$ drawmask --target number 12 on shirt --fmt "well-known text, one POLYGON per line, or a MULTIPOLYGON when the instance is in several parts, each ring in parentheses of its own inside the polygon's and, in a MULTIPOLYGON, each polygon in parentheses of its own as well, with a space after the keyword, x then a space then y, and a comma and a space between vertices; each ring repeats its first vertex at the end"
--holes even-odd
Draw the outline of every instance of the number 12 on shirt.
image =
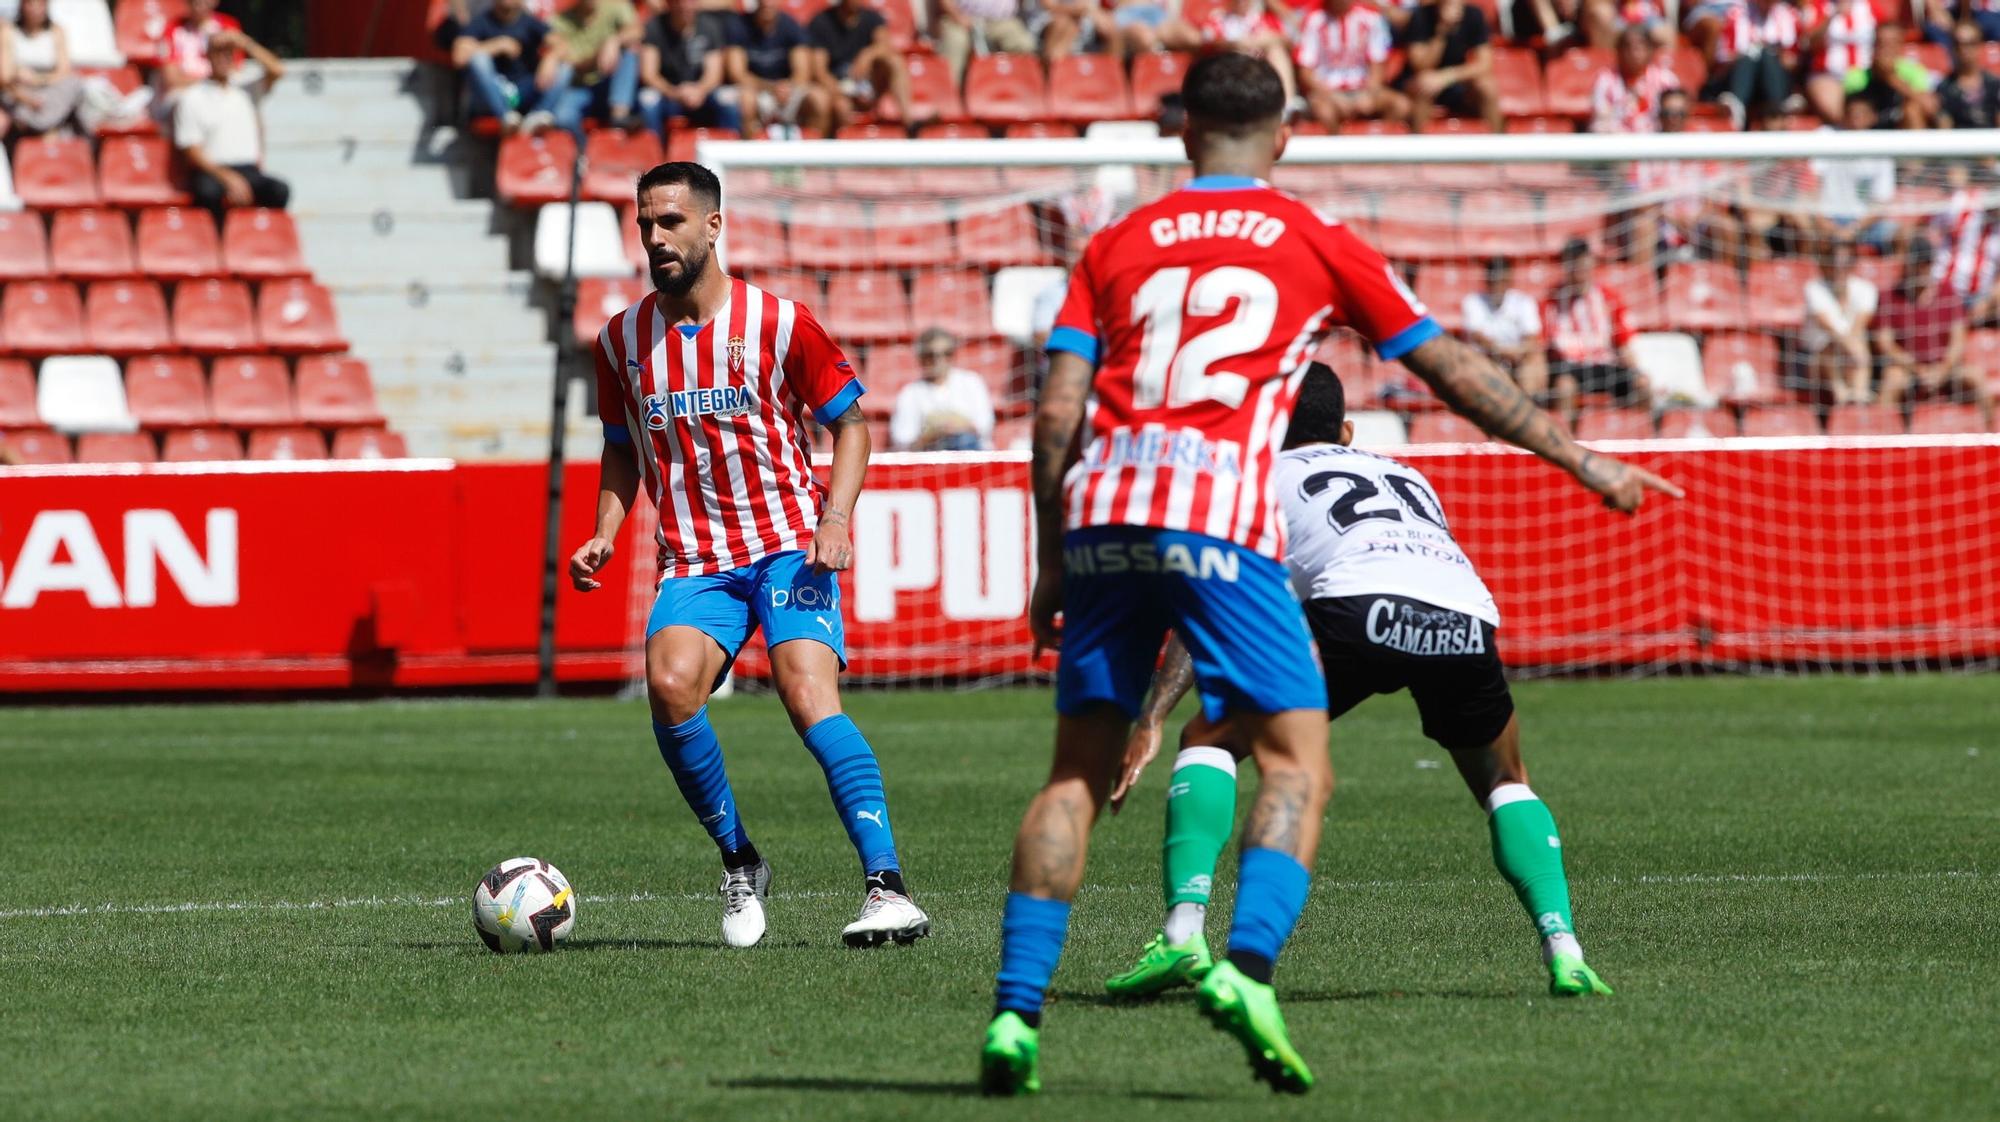
POLYGON ((1277 318, 1279 296, 1275 283, 1261 272, 1238 266, 1221 266, 1194 278, 1191 267, 1180 266, 1158 269, 1133 293, 1132 320, 1144 327, 1139 359, 1134 372, 1134 404, 1137 409, 1177 408, 1209 399, 1240 408, 1251 384, 1245 375, 1213 367, 1219 362, 1264 348, 1277 318), (1219 316, 1229 311, 1232 303, 1236 311, 1230 319, 1183 341, 1184 316, 1219 316))

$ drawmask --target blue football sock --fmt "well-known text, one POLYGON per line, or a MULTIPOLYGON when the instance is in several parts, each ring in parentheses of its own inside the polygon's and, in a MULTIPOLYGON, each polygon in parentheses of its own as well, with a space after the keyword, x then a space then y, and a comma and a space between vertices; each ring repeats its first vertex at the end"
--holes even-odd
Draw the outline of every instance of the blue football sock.
POLYGON ((886 803, 882 776, 871 746, 852 720, 839 713, 812 726, 804 734, 804 742, 824 771, 833 803, 863 865, 863 874, 900 869, 886 803))
POLYGON ((1071 905, 1067 902, 1011 892, 1007 896, 1002 919, 1001 965, 996 978, 996 1013, 1013 1011, 1038 1027, 1045 994, 1063 948, 1071 905))
POLYGON ((1297 921, 1307 898, 1310 876, 1308 870, 1289 854, 1270 848, 1249 848, 1241 854, 1237 900, 1228 944, 1229 960, 1258 982, 1270 982, 1269 973, 1297 921))
POLYGON ((667 725, 655 720, 653 726, 661 754, 670 769, 685 800, 725 855, 749 847, 749 839, 741 824, 717 737, 709 722, 705 706, 692 717, 677 725, 667 725))

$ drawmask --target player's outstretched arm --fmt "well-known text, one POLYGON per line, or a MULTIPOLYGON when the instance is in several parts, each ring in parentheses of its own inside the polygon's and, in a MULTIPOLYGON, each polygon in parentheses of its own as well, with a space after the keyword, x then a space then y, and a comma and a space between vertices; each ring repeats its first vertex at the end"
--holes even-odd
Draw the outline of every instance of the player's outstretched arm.
POLYGON ((851 406, 833 422, 834 444, 827 499, 807 552, 806 561, 822 571, 844 571, 851 567, 853 557, 849 524, 865 475, 872 448, 870 433, 859 404, 851 406))
POLYGON ((1161 666, 1154 675, 1148 697, 1128 739, 1118 781, 1109 798, 1112 811, 1116 813, 1146 767, 1156 756, 1163 739, 1165 724, 1175 707, 1194 684, 1192 660, 1178 636, 1175 632, 1170 637, 1161 666))
POLYGON ((593 537, 574 553, 570 562, 570 573, 575 589, 586 592, 597 589, 602 583, 594 578, 613 554, 616 535, 636 498, 640 480, 638 463, 630 447, 606 442, 600 460, 600 489, 597 518, 593 537))
POLYGON ((1095 371, 1094 363, 1066 350, 1051 353, 1050 367, 1034 417, 1031 483, 1037 522, 1037 575, 1030 606, 1030 625, 1037 649, 1055 649, 1059 644, 1056 616, 1060 609, 1062 594, 1063 477, 1079 452, 1077 441, 1095 371))
POLYGON ((1583 448, 1566 433, 1552 416, 1537 407, 1504 372, 1477 350, 1452 337, 1441 335, 1417 346, 1402 358, 1405 365, 1456 411, 1470 419, 1485 432, 1538 455, 1566 471, 1586 487, 1601 495, 1607 506, 1625 513, 1635 513, 1649 490, 1680 498, 1685 493, 1677 486, 1645 470, 1583 448))

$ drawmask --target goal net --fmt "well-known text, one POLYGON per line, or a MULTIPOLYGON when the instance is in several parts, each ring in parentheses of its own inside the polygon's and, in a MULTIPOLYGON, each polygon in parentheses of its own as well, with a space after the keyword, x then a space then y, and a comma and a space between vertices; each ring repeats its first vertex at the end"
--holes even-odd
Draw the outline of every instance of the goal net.
MULTIPOLYGON (((1319 352, 1344 378, 1360 444, 1410 460, 1429 475, 1503 612, 1503 654, 1522 672, 1989 666, 2000 653, 2000 443, 1982 401, 2000 366, 1993 278, 2000 256, 2000 145, 1991 134, 1883 132, 1295 139, 1273 181, 1348 224, 1391 259, 1442 326, 1494 351, 1585 440, 1651 467, 1686 487, 1689 497, 1622 519, 1535 458, 1495 445, 1351 333, 1336 329, 1319 352), (1966 329, 1934 347, 1937 316, 1909 308, 1961 307, 1966 329)), ((1095 229, 1177 187, 1189 174, 1177 140, 1109 139, 703 143, 700 156, 725 179, 725 259, 731 271, 812 306, 862 372, 877 454, 853 525, 857 563, 845 586, 851 671, 867 680, 937 686, 1047 674, 1031 657, 1023 616, 1032 573, 1025 445, 1046 335, 1071 262, 1095 229), (936 350, 988 389, 994 416, 894 416, 899 394, 925 372, 919 352, 936 350)), ((756 679, 768 666, 754 643, 737 672, 756 679)))

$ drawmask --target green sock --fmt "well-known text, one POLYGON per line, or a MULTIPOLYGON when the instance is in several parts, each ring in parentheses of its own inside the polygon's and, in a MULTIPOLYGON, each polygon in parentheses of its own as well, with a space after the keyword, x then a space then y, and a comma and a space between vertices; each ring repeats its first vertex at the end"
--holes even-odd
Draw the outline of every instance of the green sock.
POLYGON ((1177 945, 1200 930, 1201 917, 1210 897, 1214 870, 1232 832, 1236 793, 1236 760, 1224 749, 1213 747, 1189 747, 1178 753, 1168 792, 1163 860, 1163 890, 1168 912, 1168 943, 1177 945))
POLYGON ((1497 786, 1488 798, 1489 821, 1495 865, 1516 893, 1543 940, 1545 955, 1558 951, 1580 953, 1574 935, 1570 898, 1556 823, 1546 805, 1524 784, 1510 783, 1497 786))

